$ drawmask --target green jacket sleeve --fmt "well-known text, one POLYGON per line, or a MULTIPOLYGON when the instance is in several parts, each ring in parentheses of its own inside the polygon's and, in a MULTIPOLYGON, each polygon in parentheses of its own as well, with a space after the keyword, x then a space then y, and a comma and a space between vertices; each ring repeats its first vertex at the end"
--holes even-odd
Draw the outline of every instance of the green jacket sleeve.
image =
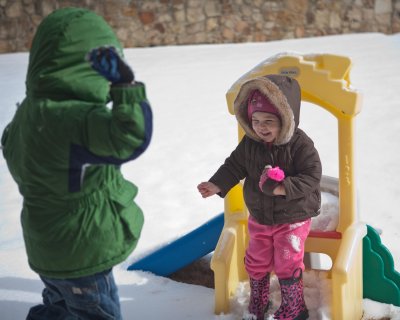
POLYGON ((114 158, 115 162, 123 162, 135 158, 143 152, 147 147, 150 141, 152 133, 152 116, 151 109, 146 97, 144 84, 138 82, 133 85, 124 85, 111 87, 112 109, 105 108, 99 109, 95 109, 89 112, 85 120, 86 124, 86 140, 83 145, 92 153, 101 157, 109 157, 114 158))

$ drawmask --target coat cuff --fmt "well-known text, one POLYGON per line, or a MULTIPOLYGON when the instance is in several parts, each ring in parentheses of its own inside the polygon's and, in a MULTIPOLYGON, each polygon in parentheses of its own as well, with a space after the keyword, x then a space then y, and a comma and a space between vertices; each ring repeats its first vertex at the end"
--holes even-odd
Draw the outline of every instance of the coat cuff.
POLYGON ((139 102, 143 101, 147 99, 146 97, 145 86, 142 82, 136 82, 133 84, 127 84, 113 85, 110 90, 110 93, 113 103, 118 104, 122 104, 135 102, 139 102))

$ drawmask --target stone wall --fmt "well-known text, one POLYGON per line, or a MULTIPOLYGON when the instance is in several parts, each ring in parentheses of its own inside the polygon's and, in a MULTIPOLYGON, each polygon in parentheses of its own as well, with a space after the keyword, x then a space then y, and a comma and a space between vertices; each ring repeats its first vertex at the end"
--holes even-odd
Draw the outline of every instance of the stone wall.
POLYGON ((110 24, 125 47, 139 47, 192 44, 215 43, 254 42, 294 38, 310 37, 335 34, 369 32, 378 32, 389 34, 400 32, 400 0, 226 0, 26 0, 0 0, 0 53, 9 52, 28 51, 35 31, 41 20, 55 9, 68 6, 76 6, 88 8, 103 16, 110 24))

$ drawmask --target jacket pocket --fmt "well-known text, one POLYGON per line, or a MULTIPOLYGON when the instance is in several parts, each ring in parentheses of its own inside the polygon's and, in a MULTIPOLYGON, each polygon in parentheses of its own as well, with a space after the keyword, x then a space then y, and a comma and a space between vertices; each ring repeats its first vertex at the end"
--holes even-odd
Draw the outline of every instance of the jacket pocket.
POLYGON ((114 189, 110 191, 110 199, 118 204, 123 207, 127 207, 133 201, 136 196, 138 192, 138 188, 132 183, 128 181, 123 181, 119 187, 114 189))
POLYGON ((119 188, 117 188, 110 193, 110 201, 115 215, 120 222, 119 231, 120 229, 121 234, 125 240, 133 241, 137 241, 139 239, 144 222, 144 216, 142 211, 139 206, 135 203, 134 198, 136 197, 138 190, 136 186, 128 181, 124 181, 119 188))

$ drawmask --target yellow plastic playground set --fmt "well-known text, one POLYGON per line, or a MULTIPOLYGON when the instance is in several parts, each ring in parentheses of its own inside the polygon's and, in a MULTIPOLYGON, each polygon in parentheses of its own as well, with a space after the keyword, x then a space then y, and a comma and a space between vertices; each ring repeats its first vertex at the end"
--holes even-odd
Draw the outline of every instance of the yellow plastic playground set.
MULTIPOLYGON (((338 153, 339 175, 336 190, 339 200, 339 220, 336 231, 324 232, 311 232, 306 242, 305 251, 309 253, 320 253, 328 255, 333 263, 328 273, 332 286, 331 316, 333 320, 354 319, 361 319, 363 312, 362 299, 367 298, 400 306, 400 274, 395 271, 392 255, 381 243, 379 234, 372 228, 360 222, 357 217, 356 198, 356 184, 354 174, 354 121, 361 108, 361 95, 351 88, 349 75, 352 61, 347 57, 327 54, 302 55, 282 53, 268 59, 257 65, 233 84, 226 95, 229 112, 233 115, 233 104, 242 84, 250 79, 270 74, 282 74, 295 78, 301 86, 303 100, 321 107, 336 117, 338 125, 338 153)), ((225 196, 224 225, 211 261, 211 267, 214 272, 215 282, 215 314, 230 313, 230 299, 235 293, 238 283, 248 279, 243 262, 248 239, 247 225, 248 213, 244 203, 242 192, 242 184, 238 184, 225 196)), ((323 176, 321 187, 326 183, 332 187, 332 179, 323 176)), ((245 133, 239 125, 238 130, 239 142, 245 133)))
MULTIPOLYGON (((321 183, 321 190, 333 194, 339 198, 338 224, 335 231, 321 232, 311 231, 305 245, 306 254, 324 254, 330 257, 332 265, 327 271, 331 284, 331 316, 332 320, 361 319, 363 312, 363 298, 368 298, 375 301, 400 306, 400 274, 395 271, 392 255, 381 242, 380 236, 375 229, 359 221, 357 215, 356 183, 354 175, 354 119, 361 109, 361 95, 351 88, 349 75, 351 67, 351 61, 348 57, 326 54, 303 55, 282 53, 263 61, 236 81, 228 91, 226 95, 229 112, 233 115, 233 104, 242 84, 248 80, 269 74, 283 74, 294 78, 300 83, 303 101, 310 102, 326 110, 337 119, 338 129, 338 156, 339 178, 323 176, 321 183)), ((241 183, 232 188, 225 198, 224 212, 191 232, 160 248, 132 264, 127 270, 145 270, 161 276, 167 276, 212 252, 211 268, 214 272, 215 286, 215 314, 230 313, 230 301, 235 295, 238 284, 248 280, 243 261, 248 241, 248 233, 247 229, 248 213, 244 202, 241 183)), ((238 126, 238 137, 240 141, 245 132, 238 126)))

